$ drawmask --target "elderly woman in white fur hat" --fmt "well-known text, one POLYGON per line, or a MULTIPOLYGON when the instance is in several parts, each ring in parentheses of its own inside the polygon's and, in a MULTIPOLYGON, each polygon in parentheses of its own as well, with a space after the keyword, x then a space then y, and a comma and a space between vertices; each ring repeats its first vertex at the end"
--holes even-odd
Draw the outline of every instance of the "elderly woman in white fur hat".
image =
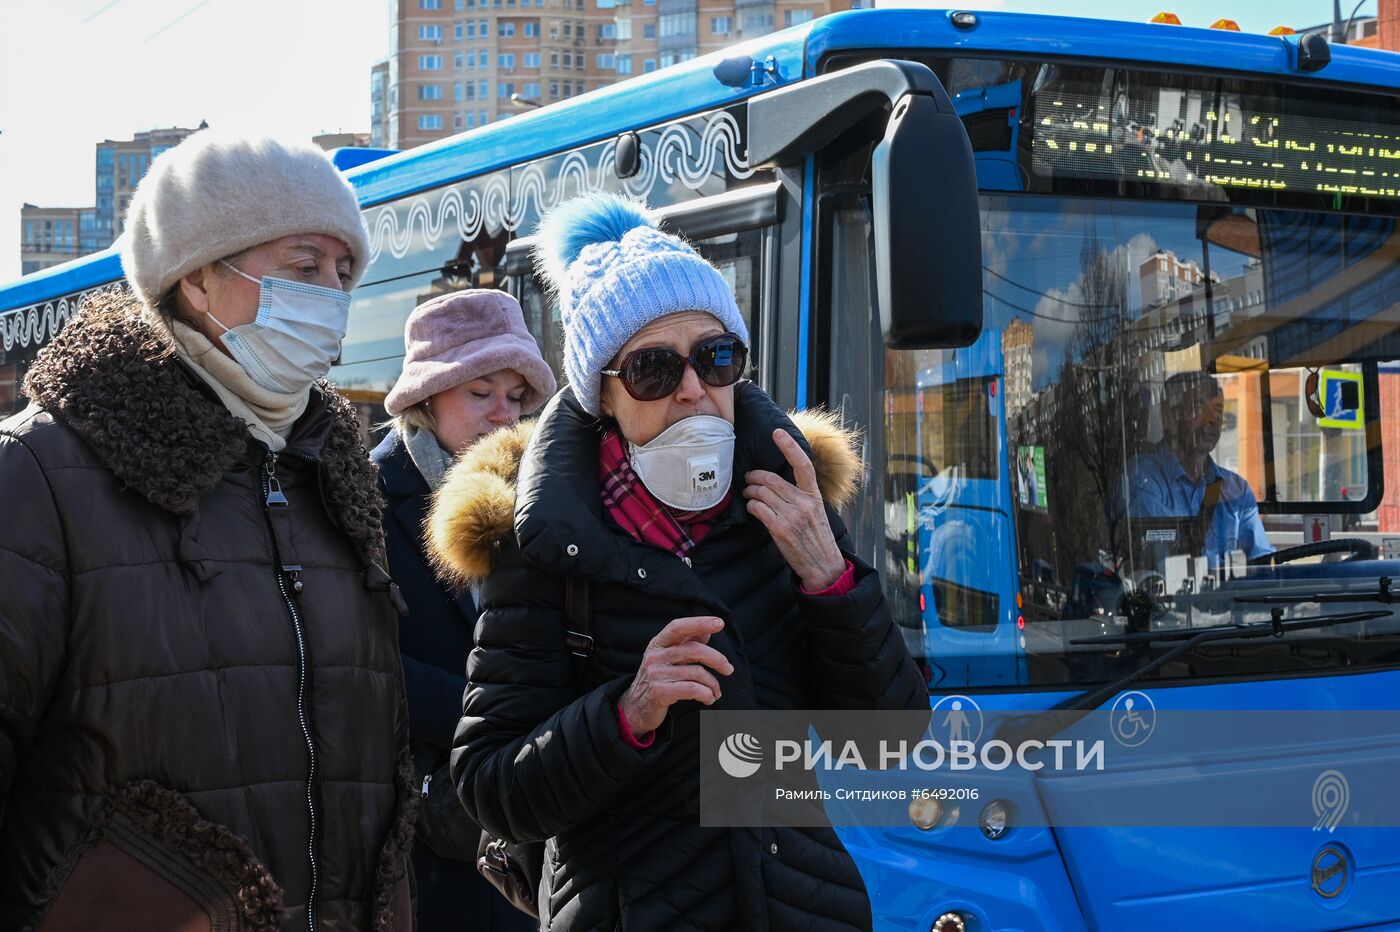
POLYGON ((460 927, 467 915, 478 932, 539 928, 511 906, 478 873, 474 865, 481 831, 460 806, 448 772, 448 760, 466 686, 465 671, 478 612, 472 588, 445 585, 436 578, 422 528, 432 496, 457 458, 493 432, 511 426, 543 404, 556 390, 555 378, 526 327, 520 305, 507 293, 482 289, 444 294, 417 306, 406 321, 404 368, 384 402, 395 426, 372 453, 386 501, 386 534, 389 568, 409 607, 400 634, 415 759, 422 799, 413 853, 419 925, 426 930, 460 927))
POLYGON ((412 922, 407 864, 413 815, 406 707, 397 643, 397 595, 386 572, 380 500, 352 407, 323 380, 345 336, 350 291, 365 272, 369 251, 354 192, 320 150, 308 144, 232 137, 205 131, 157 157, 132 199, 121 247, 130 292, 115 288, 90 298, 29 370, 24 389, 32 405, 0 425, 0 477, 9 513, 0 537, 0 927, 57 930, 409 930, 412 922))
POLYGON ((537 903, 548 929, 866 930, 871 924, 869 901, 856 865, 831 829, 705 827, 699 818, 699 709, 928 709, 926 689, 884 602, 878 574, 856 556, 836 510, 852 495, 861 467, 850 436, 830 417, 785 415, 758 386, 745 380, 749 335, 725 277, 686 243, 660 229, 640 205, 608 194, 568 201, 544 221, 542 262, 559 294, 569 386, 546 406, 526 444, 522 427, 482 441, 451 473, 429 518, 433 545, 444 565, 464 578, 484 577, 463 713, 456 735, 451 769, 466 809, 493 835, 518 844, 546 839, 537 903))

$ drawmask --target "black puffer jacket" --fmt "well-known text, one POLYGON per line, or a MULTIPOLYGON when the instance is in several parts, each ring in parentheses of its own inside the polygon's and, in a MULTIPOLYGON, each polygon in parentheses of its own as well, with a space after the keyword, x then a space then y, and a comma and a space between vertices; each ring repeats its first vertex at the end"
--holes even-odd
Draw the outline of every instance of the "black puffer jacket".
MULTIPOLYGON (((719 709, 832 708, 927 709, 925 686, 886 610, 877 573, 850 555, 843 525, 828 507, 833 532, 857 570, 856 588, 843 597, 805 596, 765 528, 746 514, 741 496, 691 554, 692 567, 661 549, 637 543, 603 517, 598 485, 599 422, 582 411, 566 389, 545 409, 515 477, 510 458, 474 449, 450 476, 433 515, 433 539, 443 562, 467 575, 488 570, 452 768, 463 802, 488 830, 518 841, 549 838, 542 895, 544 928, 563 930, 780 929, 850 930, 870 927, 870 904, 854 863, 830 829, 716 829, 698 825, 698 703, 674 705, 654 745, 639 751, 623 741, 615 708, 652 637, 676 617, 714 613, 727 627, 708 642, 730 658, 736 672, 723 679, 719 709), (563 639, 562 603, 565 573, 590 580, 595 646, 580 696, 563 639)), ((777 426, 803 436, 758 387, 742 382, 736 389, 736 486, 750 468, 792 474, 770 436, 777 426)), ((860 469, 847 437, 828 419, 807 415, 801 420, 828 506, 848 498, 860 469)))
POLYGON ((461 926, 464 916, 471 916, 473 932, 537 929, 538 925, 512 907, 477 871, 474 864, 481 830, 464 813, 445 770, 466 686, 465 672, 477 612, 470 591, 440 583, 428 558, 423 527, 431 499, 430 490, 397 430, 391 430, 370 456, 379 469, 379 486, 386 499, 385 536, 389 567, 410 611, 400 622, 400 642, 409 704, 411 743, 418 774, 432 776, 436 770, 438 779, 419 784, 424 794, 413 852, 418 924, 428 932, 461 926))
POLYGON ((410 929, 406 863, 412 817, 407 772, 407 726, 393 596, 384 570, 378 494, 350 405, 327 389, 317 389, 276 462, 173 355, 162 332, 137 317, 138 304, 110 293, 69 323, 31 369, 24 389, 35 405, 0 424, 0 481, 6 508, 0 542, 0 928, 137 930, 198 929, 307 930, 312 904, 320 930, 410 929), (267 507, 267 470, 270 465, 288 504, 267 507))

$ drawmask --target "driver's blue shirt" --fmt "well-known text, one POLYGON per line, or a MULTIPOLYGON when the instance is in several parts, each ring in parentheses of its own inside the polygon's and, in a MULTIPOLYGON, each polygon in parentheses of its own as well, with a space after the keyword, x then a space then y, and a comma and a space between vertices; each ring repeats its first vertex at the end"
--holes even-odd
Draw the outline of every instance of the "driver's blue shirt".
POLYGON ((1129 515, 1133 517, 1190 517, 1200 514, 1207 487, 1217 479, 1221 480, 1221 488, 1206 540, 1206 555, 1214 560, 1239 549, 1252 558, 1274 552, 1261 521, 1255 496, 1249 485, 1238 473, 1219 467, 1208 455, 1201 480, 1194 481, 1188 476, 1176 455, 1165 443, 1155 451, 1134 456, 1128 467, 1129 493, 1129 515))

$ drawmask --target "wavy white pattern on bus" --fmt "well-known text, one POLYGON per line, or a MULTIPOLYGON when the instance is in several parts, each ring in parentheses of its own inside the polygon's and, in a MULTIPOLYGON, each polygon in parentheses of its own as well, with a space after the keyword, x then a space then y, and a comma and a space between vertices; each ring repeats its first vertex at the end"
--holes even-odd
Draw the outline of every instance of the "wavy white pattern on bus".
POLYGON ((0 314, 0 343, 8 354, 15 349, 39 345, 51 339, 75 312, 81 298, 96 288, 82 293, 0 314))
MULTIPOLYGON (((401 227, 399 217, 402 203, 388 203, 370 212, 365 221, 371 233, 371 262, 385 250, 395 258, 404 258, 413 246, 415 228, 429 248, 437 245, 446 234, 470 242, 483 231, 518 230, 528 217, 537 216, 573 195, 605 189, 610 178, 616 186, 616 142, 609 142, 600 149, 596 166, 581 151, 570 152, 559 161, 552 183, 544 171, 553 158, 525 165, 516 181, 514 198, 505 175, 498 173, 487 178, 479 189, 456 184, 412 199, 401 227)), ((727 111, 714 114, 700 135, 683 123, 667 127, 653 143, 642 142, 639 173, 619 183, 628 193, 641 198, 648 197, 658 182, 670 185, 676 182, 696 192, 720 170, 730 178, 745 179, 754 173, 740 153, 741 130, 736 120, 727 111)))
MULTIPOLYGON (((505 176, 497 172, 475 189, 464 184, 452 185, 411 199, 402 229, 397 212, 403 202, 391 202, 367 212, 365 219, 371 235, 371 262, 386 249, 394 258, 404 258, 412 246, 415 226, 430 246, 436 245, 446 233, 470 241, 484 229, 518 231, 528 216, 538 216, 570 196, 605 189, 609 180, 634 196, 647 199, 659 182, 666 185, 677 183, 697 192, 719 172, 733 179, 746 179, 754 174, 740 150, 741 128, 731 113, 717 112, 707 121, 701 134, 685 122, 668 125, 652 143, 643 138, 638 174, 618 181, 615 166, 615 140, 600 148, 596 165, 591 165, 586 154, 574 150, 558 160, 552 183, 544 171, 557 157, 540 160, 519 169, 514 200, 505 176)), ((77 310, 81 299, 96 288, 0 314, 0 342, 6 352, 46 344, 77 310)))

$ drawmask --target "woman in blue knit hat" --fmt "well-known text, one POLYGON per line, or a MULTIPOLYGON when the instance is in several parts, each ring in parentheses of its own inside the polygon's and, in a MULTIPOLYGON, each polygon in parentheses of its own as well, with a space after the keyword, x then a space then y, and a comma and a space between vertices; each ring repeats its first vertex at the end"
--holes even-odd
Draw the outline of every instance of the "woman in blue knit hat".
POLYGON ((829 416, 786 416, 762 390, 745 379, 749 335, 732 292, 719 272, 635 202, 599 193, 567 202, 545 219, 539 262, 561 301, 568 386, 553 398, 534 427, 496 434, 474 447, 449 475, 428 522, 438 562, 460 580, 481 580, 481 607, 451 770, 462 802, 487 831, 514 842, 548 839, 539 897, 542 925, 550 929, 866 929, 871 922, 868 898, 856 866, 830 829, 702 828, 699 819, 699 709, 927 709, 926 687, 887 611, 877 573, 855 556, 836 511, 854 492, 862 467, 849 435, 829 416))

